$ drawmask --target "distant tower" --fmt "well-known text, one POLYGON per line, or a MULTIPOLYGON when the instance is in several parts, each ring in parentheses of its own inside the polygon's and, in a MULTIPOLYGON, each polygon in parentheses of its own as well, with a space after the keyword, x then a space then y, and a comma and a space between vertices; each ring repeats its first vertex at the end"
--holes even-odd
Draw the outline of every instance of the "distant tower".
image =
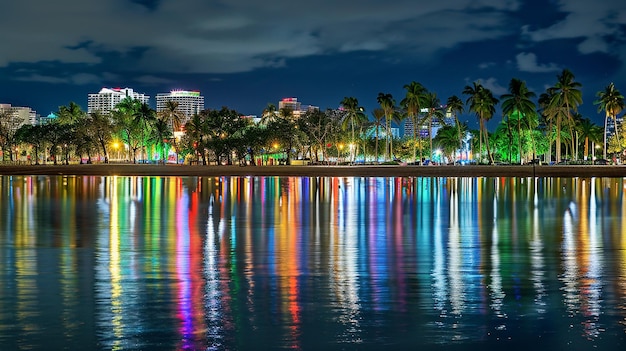
POLYGON ((128 97, 138 100, 142 103, 149 104, 149 96, 141 93, 136 93, 132 88, 102 88, 99 93, 94 93, 88 94, 88 113, 92 113, 98 111, 104 115, 108 115, 114 110, 116 105, 125 98, 128 97))
POLYGON ((284 98, 278 102, 278 113, 280 113, 280 109, 287 108, 291 110, 294 118, 299 118, 302 114, 306 112, 319 111, 319 107, 315 106, 309 105, 302 106, 301 102, 298 101, 296 97, 292 97, 288 98, 284 98))
POLYGON ((199 91, 174 90, 168 93, 161 93, 157 94, 156 99, 157 104, 156 111, 161 112, 167 109, 166 104, 169 101, 173 101, 178 103, 178 107, 177 110, 184 114, 185 118, 181 122, 182 126, 193 117, 193 115, 198 113, 204 109, 204 96, 201 95, 199 91))

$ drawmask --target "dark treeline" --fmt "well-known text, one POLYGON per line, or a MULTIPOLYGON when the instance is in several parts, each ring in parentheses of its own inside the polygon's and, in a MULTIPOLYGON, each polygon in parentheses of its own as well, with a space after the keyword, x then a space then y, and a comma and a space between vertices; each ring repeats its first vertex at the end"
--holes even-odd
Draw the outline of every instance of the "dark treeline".
POLYGON ((129 162, 165 162, 174 154, 178 161, 196 162, 202 164, 256 164, 278 161, 288 164, 295 158, 308 160, 315 163, 330 162, 407 163, 470 161, 480 163, 525 163, 540 159, 544 162, 578 161, 613 158, 620 161, 626 146, 626 133, 619 126, 619 115, 624 108, 624 98, 612 83, 596 94, 598 111, 605 113, 604 126, 598 126, 578 113, 578 106, 582 104, 582 86, 568 69, 557 75, 555 84, 539 95, 529 90, 524 81, 514 78, 510 81, 507 94, 497 97, 479 82, 464 87, 459 96, 450 96, 443 100, 415 80, 404 86, 405 95, 398 99, 387 93, 379 93, 376 99, 379 106, 368 114, 354 97, 344 97, 339 110, 312 110, 304 112, 277 108, 269 103, 262 112, 260 121, 256 122, 227 107, 204 110, 188 119, 179 111, 177 102, 169 101, 165 110, 158 113, 146 104, 129 98, 122 100, 108 116, 99 112, 88 114, 73 102, 58 108, 56 119, 46 124, 17 126, 9 111, 0 111, 0 147, 3 162, 68 163, 72 160, 90 163, 96 161, 109 162, 112 158, 129 162), (475 115, 480 129, 471 131, 457 116, 466 112, 475 115), (413 126, 405 137, 398 137, 391 127, 408 124, 413 126), (485 125, 497 115, 502 117, 495 131, 490 132, 485 125))

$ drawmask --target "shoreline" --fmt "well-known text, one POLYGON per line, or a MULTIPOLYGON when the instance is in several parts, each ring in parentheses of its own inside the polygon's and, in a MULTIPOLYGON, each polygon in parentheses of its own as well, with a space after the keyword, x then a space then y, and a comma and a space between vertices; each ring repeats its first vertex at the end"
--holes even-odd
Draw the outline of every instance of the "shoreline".
POLYGON ((212 177, 225 176, 286 176, 339 177, 570 177, 626 177, 626 165, 611 166, 575 165, 554 166, 508 165, 475 165, 457 166, 453 165, 425 166, 376 165, 368 166, 357 165, 353 166, 233 166, 171 165, 114 164, 52 165, 0 165, 0 176, 21 175, 25 176, 34 175, 117 176, 208 176, 212 177))

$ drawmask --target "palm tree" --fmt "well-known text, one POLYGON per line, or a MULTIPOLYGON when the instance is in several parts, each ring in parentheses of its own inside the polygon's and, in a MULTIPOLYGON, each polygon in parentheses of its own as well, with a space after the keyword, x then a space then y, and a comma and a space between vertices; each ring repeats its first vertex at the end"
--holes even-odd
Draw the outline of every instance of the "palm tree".
POLYGON ((589 154, 589 144, 593 141, 594 135, 596 135, 597 131, 600 127, 596 125, 588 118, 582 118, 577 125, 577 130, 580 134, 580 135, 584 140, 584 145, 583 156, 586 161, 589 154))
POLYGON ((380 92, 377 97, 377 101, 381 107, 384 113, 386 128, 386 134, 385 161, 389 161, 391 156, 393 156, 392 151, 393 146, 392 142, 391 127, 391 123, 393 116, 395 112, 395 101, 391 94, 384 93, 380 92))
POLYGON ((73 124, 78 122, 82 122, 86 115, 86 113, 82 110, 80 106, 74 102, 70 102, 67 106, 60 106, 57 113, 57 120, 60 124, 67 125, 73 124))
MULTIPOLYGON (((359 106, 358 99, 354 97, 345 97, 341 102, 344 112, 342 126, 345 131, 349 126, 351 127, 352 139, 351 143, 355 146, 355 125, 360 125, 368 120, 366 116, 365 116, 363 107, 359 106)), ((354 162, 355 155, 356 153, 354 147, 351 149, 352 155, 352 161, 354 162)))
POLYGON ((141 103, 138 108, 133 115, 135 123, 139 124, 141 126, 142 136, 142 157, 145 163, 146 157, 147 159, 145 140, 145 130, 147 123, 151 122, 155 120, 156 112, 146 103, 141 103))
POLYGON ((443 152, 450 160, 454 160, 454 153, 458 146, 458 131, 455 127, 448 125, 441 127, 437 132, 437 134, 434 138, 435 143, 440 147, 443 152))
POLYGON ((400 104, 404 110, 406 114, 411 120, 413 127, 413 158, 416 163, 416 154, 418 131, 418 117, 421 112, 421 108, 424 96, 428 91, 420 83, 413 81, 409 84, 403 86, 406 91, 405 98, 401 100, 400 104))
MULTIPOLYGON (((206 165, 206 154, 204 151, 204 139, 207 133, 205 125, 204 120, 199 114, 194 114, 192 118, 185 124, 185 129, 186 133, 190 140, 195 153, 196 159, 199 153, 201 154, 203 165, 206 165), (201 153, 198 151, 202 149, 201 153)), ((200 112, 204 115, 204 110, 200 112)))
POLYGON ((489 145, 489 137, 486 124, 491 118, 495 112, 495 106, 499 100, 495 98, 490 90, 481 85, 480 83, 474 82, 472 86, 466 86, 462 94, 469 96, 465 103, 469 105, 469 110, 477 114, 479 122, 480 140, 480 152, 482 155, 482 142, 485 142, 490 163, 494 162, 489 145))
POLYGON ((270 122, 275 120, 276 116, 277 109, 275 105, 269 102, 264 110, 263 109, 261 121, 264 125, 270 122))
MULTIPOLYGON (((564 69, 561 74, 557 75, 557 83, 552 87, 548 89, 552 98, 549 104, 550 108, 557 109, 556 132, 556 161, 559 162, 561 158, 561 138, 562 122, 561 118, 565 117, 567 121, 567 124, 571 129, 574 125, 572 115, 572 111, 576 113, 578 105, 582 104, 582 94, 580 89, 581 83, 574 81, 574 76, 572 72, 566 69, 564 69)), ((573 151, 573 146, 574 138, 571 138, 573 151)))
POLYGON ((547 159, 548 163, 552 161, 552 143, 555 138, 553 138, 554 132, 554 123, 559 110, 550 107, 550 102, 552 99, 552 93, 550 89, 548 89, 538 97, 538 109, 537 111, 541 117, 541 124, 544 126, 545 130, 546 139, 548 140, 547 159))
POLYGON ((428 129, 430 148, 430 162, 434 161, 433 160, 433 122, 435 121, 442 125, 444 124, 444 119, 445 115, 441 108, 440 100, 435 93, 429 92, 424 97, 424 108, 427 109, 426 115, 425 115, 420 124, 424 124, 428 123, 428 129))
POLYGON ((375 109, 371 112, 374 118, 374 127, 376 128, 375 137, 375 157, 377 164, 379 161, 379 144, 378 146, 379 138, 379 131, 382 124, 382 120, 383 120, 385 116, 384 111, 383 109, 375 109))
POLYGON ((171 100, 165 102, 164 109, 158 113, 158 117, 163 120, 170 125, 170 127, 173 132, 177 132, 181 130, 182 123, 185 118, 185 114, 178 109, 179 106, 179 102, 171 100))
POLYGON ((154 133, 150 139, 158 146, 161 152, 160 157, 162 163, 165 164, 166 162, 166 143, 171 140, 173 135, 171 129, 171 125, 165 120, 161 118, 154 120, 154 133))
POLYGON ((514 113, 520 114, 517 119, 519 157, 520 165, 522 162, 522 152, 521 137, 522 121, 533 116, 536 109, 536 104, 530 99, 535 97, 537 95, 528 89, 525 82, 513 77, 509 84, 509 93, 501 95, 502 103, 502 109, 503 115, 510 119, 514 113))
MULTIPOLYGON (((158 117, 168 124, 174 133, 181 131, 182 123, 186 117, 184 113, 178 110, 179 104, 177 101, 169 100, 165 102, 165 109, 158 113, 158 117)), ((173 146, 176 151, 177 163, 178 165, 178 150, 177 143, 176 134, 174 134, 172 139, 173 146)))
POLYGON ((605 89, 604 91, 600 91, 595 95, 599 98, 593 103, 598 105, 598 112, 605 111, 604 136, 604 151, 603 158, 607 159, 607 139, 608 121, 611 117, 614 122, 616 136, 618 145, 620 144, 619 139, 619 133, 617 123, 617 115, 625 108, 624 97, 615 87, 614 83, 610 83, 605 89))
POLYGON ((460 98, 455 95, 448 97, 446 105, 448 112, 452 114, 454 117, 457 128, 458 137, 459 145, 459 149, 463 149, 463 136, 462 132, 461 123, 459 122, 458 115, 464 113, 464 104, 460 98))

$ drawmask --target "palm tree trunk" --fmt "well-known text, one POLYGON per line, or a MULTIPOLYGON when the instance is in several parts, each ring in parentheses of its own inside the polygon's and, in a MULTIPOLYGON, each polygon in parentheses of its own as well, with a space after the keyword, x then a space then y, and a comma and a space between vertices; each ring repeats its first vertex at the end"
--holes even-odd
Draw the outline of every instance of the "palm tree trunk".
POLYGON ((417 121, 415 117, 416 116, 412 116, 413 124, 413 142, 414 140, 413 147, 413 158, 414 164, 417 164, 416 156, 417 142, 417 121))
POLYGON ((620 159, 621 157, 622 152, 621 143, 619 137, 619 132, 617 122, 616 115, 613 115, 614 126, 615 134, 620 155, 620 159))
POLYGON ((378 165, 379 161, 379 127, 377 124, 376 129, 375 144, 375 148, 376 162, 378 165))
POLYGON ((609 115, 608 111, 605 115, 604 132, 604 143, 603 158, 606 159, 607 159, 607 137, 608 121, 609 115))
POLYGON ((433 146, 432 127, 432 116, 430 116, 429 121, 429 137, 430 155, 430 161, 432 164, 433 160, 433 146))
POLYGON ((522 162, 522 143, 521 124, 521 115, 519 119, 518 117, 518 136, 519 154, 519 163, 521 166, 522 162))

